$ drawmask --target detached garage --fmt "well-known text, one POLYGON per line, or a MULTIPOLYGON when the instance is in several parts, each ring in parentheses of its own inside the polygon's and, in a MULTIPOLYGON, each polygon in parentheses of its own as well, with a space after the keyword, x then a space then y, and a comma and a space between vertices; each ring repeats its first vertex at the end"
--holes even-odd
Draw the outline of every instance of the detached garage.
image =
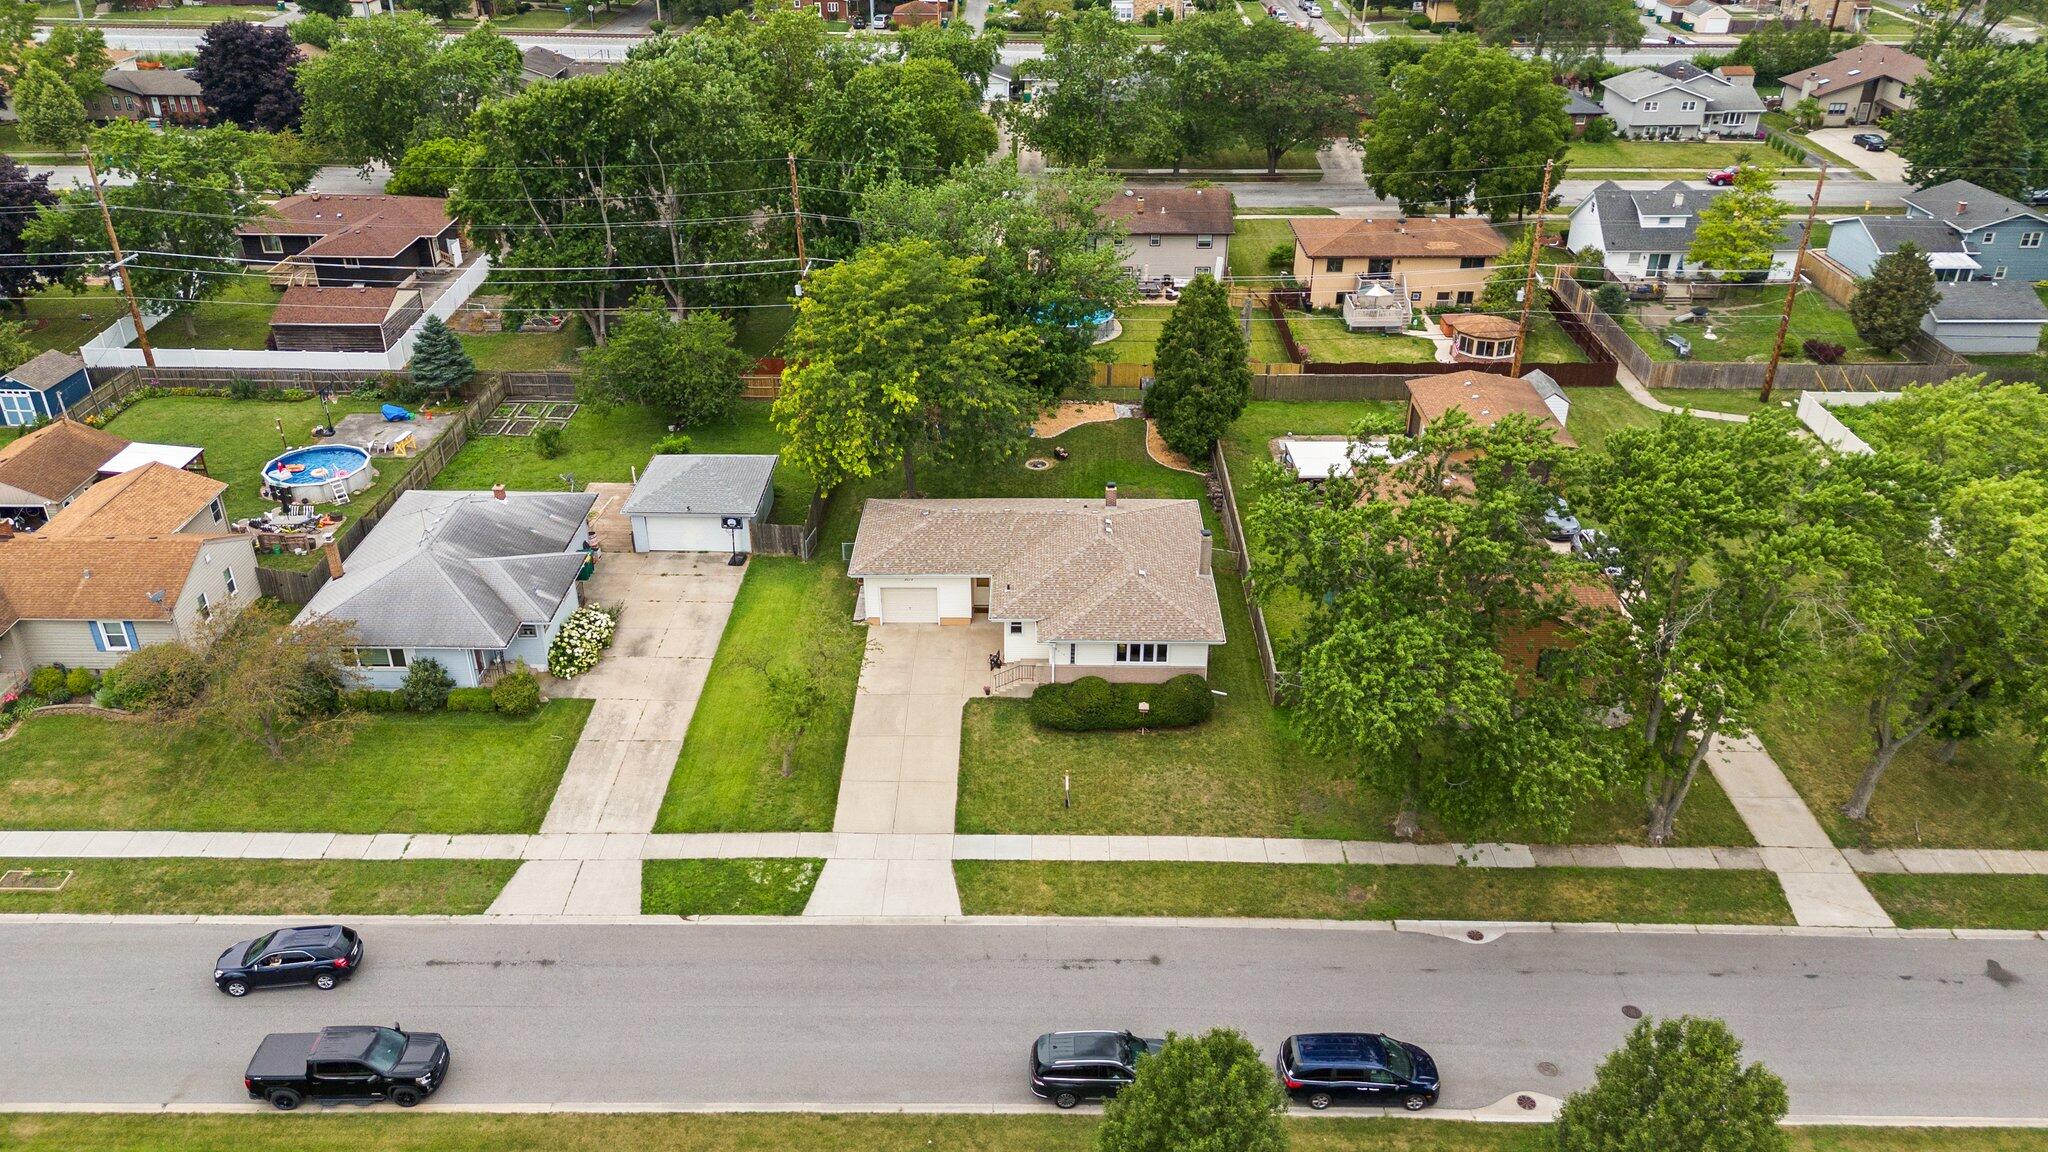
POLYGON ((771 455, 659 455, 650 461, 621 510, 630 520, 635 552, 680 551, 725 552, 751 552, 753 522, 769 515, 773 500, 772 476, 778 457, 771 455))

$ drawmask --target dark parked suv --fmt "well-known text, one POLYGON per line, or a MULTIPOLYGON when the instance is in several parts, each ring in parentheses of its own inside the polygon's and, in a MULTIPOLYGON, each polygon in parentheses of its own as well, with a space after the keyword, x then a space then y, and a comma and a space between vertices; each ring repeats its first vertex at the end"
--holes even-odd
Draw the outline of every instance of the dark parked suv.
POLYGON ((308 983, 327 991, 354 974, 361 966, 365 949, 359 935, 351 929, 337 925, 285 928, 233 945, 217 959, 213 977, 218 987, 231 996, 242 997, 255 987, 308 983))
POLYGON ((1086 1099, 1107 1099, 1134 1080, 1138 1060, 1163 1046, 1164 1040, 1141 1038, 1129 1032, 1095 1031, 1053 1032, 1039 1037, 1032 1047, 1029 1063, 1032 1092, 1066 1110, 1086 1099))
POLYGON ((1282 1045, 1275 1065, 1288 1095, 1320 1110, 1337 1101, 1400 1105, 1415 1112, 1437 1101, 1440 1087, 1435 1061, 1420 1048, 1383 1035, 1364 1033, 1323 1033, 1292 1036, 1282 1045))

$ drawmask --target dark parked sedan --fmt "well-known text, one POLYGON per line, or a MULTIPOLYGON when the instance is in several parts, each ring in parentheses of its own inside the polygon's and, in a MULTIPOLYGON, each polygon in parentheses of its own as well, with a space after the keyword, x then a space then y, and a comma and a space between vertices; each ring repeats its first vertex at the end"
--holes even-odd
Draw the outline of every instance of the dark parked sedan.
POLYGON ((1421 1048, 1383 1035, 1367 1033, 1319 1033, 1292 1036, 1282 1045, 1275 1065, 1288 1095, 1320 1110, 1340 1101, 1388 1105, 1396 1103, 1412 1112, 1436 1103, 1441 1088, 1434 1060, 1421 1048))
POLYGON ((363 942, 356 932, 341 925, 283 928, 252 940, 240 942, 227 949, 217 960, 213 976, 219 989, 238 998, 257 987, 308 983, 328 991, 360 969, 364 954, 363 942))
POLYGON ((1853 135, 1851 139, 1853 143, 1867 150, 1875 152, 1888 151, 1888 145, 1885 137, 1879 134, 1866 132, 1853 135))
POLYGON ((1088 1099, 1106 1099, 1134 1080, 1139 1059, 1163 1047, 1164 1040, 1141 1038, 1129 1032, 1095 1031, 1054 1032, 1039 1037, 1032 1047, 1029 1063, 1031 1090, 1064 1110, 1088 1099))

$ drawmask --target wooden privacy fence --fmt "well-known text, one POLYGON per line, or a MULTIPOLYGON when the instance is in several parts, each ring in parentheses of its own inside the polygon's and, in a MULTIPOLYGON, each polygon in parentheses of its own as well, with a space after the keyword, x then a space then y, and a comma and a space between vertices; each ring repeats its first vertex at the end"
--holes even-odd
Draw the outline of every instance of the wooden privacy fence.
POLYGON ((1262 674, 1271 703, 1279 703, 1280 679, 1273 647, 1261 607, 1255 598, 1250 553, 1240 518, 1238 503, 1221 443, 1212 443, 1213 474, 1220 491, 1220 513, 1224 524, 1228 546, 1235 555, 1238 574, 1262 674))
POLYGON ((789 555, 808 562, 814 554, 828 499, 823 493, 815 493, 810 502, 805 520, 801 525, 755 522, 752 530, 754 550, 758 555, 789 555))
MULTIPOLYGON (((502 378, 480 376, 473 386, 474 392, 461 411, 463 417, 413 457, 414 463, 371 507, 336 533, 334 543, 343 554, 350 553, 393 506, 403 492, 426 487, 465 445, 474 425, 507 398, 502 378)), ((302 571, 259 566, 257 571, 259 590, 264 595, 290 605, 301 605, 309 601, 330 578, 325 562, 317 562, 313 568, 302 571)))

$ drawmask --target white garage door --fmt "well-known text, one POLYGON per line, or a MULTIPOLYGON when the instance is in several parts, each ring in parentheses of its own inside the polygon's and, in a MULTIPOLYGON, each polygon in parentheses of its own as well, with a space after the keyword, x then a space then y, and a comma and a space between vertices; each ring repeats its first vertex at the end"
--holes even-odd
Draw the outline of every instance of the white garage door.
MULTIPOLYGON (((646 551, 691 551, 728 552, 732 550, 735 534, 722 526, 718 516, 653 515, 644 517, 646 551)), ((749 550, 748 533, 743 529, 736 534, 740 551, 749 550)))
POLYGON ((939 623, 938 590, 934 588, 898 588, 881 589, 881 619, 887 623, 939 623))

